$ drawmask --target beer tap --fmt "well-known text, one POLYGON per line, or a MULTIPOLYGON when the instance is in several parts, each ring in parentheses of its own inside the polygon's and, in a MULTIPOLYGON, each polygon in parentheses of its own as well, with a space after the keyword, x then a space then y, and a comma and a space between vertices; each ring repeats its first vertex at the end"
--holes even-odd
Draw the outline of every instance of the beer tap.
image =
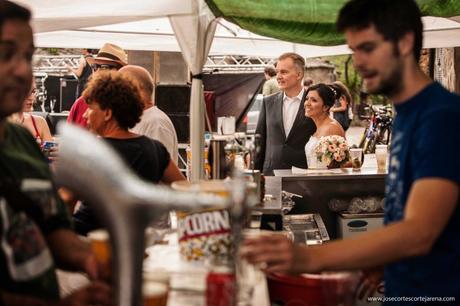
MULTIPOLYGON (((163 186, 155 185, 142 181, 123 163, 121 158, 105 143, 88 132, 75 126, 59 123, 58 128, 61 137, 59 158, 56 163, 55 176, 57 184, 68 188, 92 204, 95 211, 109 231, 113 248, 113 275, 116 306, 137 306, 142 304, 141 286, 142 282, 142 269, 144 250, 144 235, 145 229, 150 222, 160 217, 164 212, 174 209, 194 209, 198 207, 228 207, 230 201, 218 196, 210 195, 197 195, 192 193, 175 191, 163 186)), ((236 204, 234 212, 235 219, 240 220, 243 187, 237 181, 233 190, 237 193, 232 197, 236 204)), ((235 232, 236 241, 240 240, 239 235, 235 232)), ((239 231, 241 226, 237 225, 234 231, 239 231)))

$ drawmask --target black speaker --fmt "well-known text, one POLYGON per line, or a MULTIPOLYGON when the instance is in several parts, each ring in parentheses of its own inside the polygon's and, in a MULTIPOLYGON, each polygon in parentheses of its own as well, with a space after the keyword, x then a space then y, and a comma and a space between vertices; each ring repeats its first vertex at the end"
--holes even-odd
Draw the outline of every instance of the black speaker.
POLYGON ((47 91, 47 98, 45 102, 45 107, 46 111, 50 111, 50 101, 54 99, 55 103, 53 110, 56 112, 69 111, 76 98, 76 90, 78 83, 78 81, 72 77, 68 76, 61 77, 57 76, 48 76, 45 82, 45 86, 47 91))
POLYGON ((71 108, 76 99, 76 93, 78 84, 78 80, 74 78, 68 78, 62 77, 64 78, 60 78, 60 88, 61 92, 60 96, 60 100, 58 100, 60 111, 69 111, 71 108))
POLYGON ((189 143, 190 135, 190 116, 187 114, 168 114, 168 115, 172 122, 176 131, 177 136, 179 144, 180 143, 189 143))
POLYGON ((182 85, 162 84, 157 84, 155 90, 155 104, 163 111, 168 115, 173 114, 189 114, 190 102, 191 86, 186 84, 182 85))

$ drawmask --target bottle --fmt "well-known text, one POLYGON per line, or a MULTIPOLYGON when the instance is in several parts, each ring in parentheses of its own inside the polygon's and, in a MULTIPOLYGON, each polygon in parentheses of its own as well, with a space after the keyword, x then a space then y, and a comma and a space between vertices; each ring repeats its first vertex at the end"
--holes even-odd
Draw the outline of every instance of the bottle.
POLYGON ((186 150, 186 176, 188 181, 192 180, 191 179, 191 149, 190 145, 187 145, 186 150))
POLYGON ((328 204, 329 209, 334 212, 338 212, 342 211, 347 210, 349 206, 349 202, 347 201, 346 200, 333 198, 333 199, 330 200, 328 204))
POLYGON ((358 197, 354 197, 350 202, 350 204, 348 208, 348 212, 352 214, 356 214, 365 211, 365 204, 362 198, 358 197))
POLYGON ((211 166, 209 160, 209 154, 210 142, 212 138, 212 134, 209 132, 205 132, 204 135, 204 166, 204 176, 205 180, 207 180, 211 179, 211 166))
POLYGON ((211 165, 210 165, 208 156, 209 154, 209 147, 205 147, 204 150, 204 169, 205 179, 207 180, 211 179, 211 165))
POLYGON ((262 173, 260 176, 260 199, 261 203, 264 203, 266 189, 265 191, 265 177, 262 173))

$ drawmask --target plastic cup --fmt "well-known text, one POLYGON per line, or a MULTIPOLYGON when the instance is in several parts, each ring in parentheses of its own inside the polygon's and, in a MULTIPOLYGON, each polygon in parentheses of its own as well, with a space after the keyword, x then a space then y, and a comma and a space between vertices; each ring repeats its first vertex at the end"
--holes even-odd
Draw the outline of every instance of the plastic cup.
POLYGON ((362 164, 362 152, 363 152, 362 148, 351 148, 350 151, 350 156, 352 163, 352 170, 355 171, 360 171, 362 164))
POLYGON ((261 227, 261 222, 263 213, 259 211, 253 211, 250 213, 250 217, 249 228, 254 229, 260 229, 261 227))
POLYGON ((387 145, 377 145, 376 148, 375 153, 377 164, 377 166, 378 170, 382 170, 383 171, 387 169, 388 149, 387 145))

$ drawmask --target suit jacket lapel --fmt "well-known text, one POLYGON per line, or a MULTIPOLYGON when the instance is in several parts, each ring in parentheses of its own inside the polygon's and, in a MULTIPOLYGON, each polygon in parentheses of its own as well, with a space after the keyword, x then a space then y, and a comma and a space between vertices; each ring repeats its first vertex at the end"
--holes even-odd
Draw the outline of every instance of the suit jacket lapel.
POLYGON ((297 112, 295 120, 288 136, 287 135, 287 140, 288 140, 295 130, 297 126, 301 124, 302 120, 305 115, 304 104, 307 93, 305 90, 304 93, 300 102, 298 111, 297 112))
POLYGON ((284 93, 282 92, 278 95, 275 108, 276 112, 275 117, 276 115, 276 120, 280 123, 281 131, 284 141, 287 137, 285 131, 283 117, 283 101, 284 93))

